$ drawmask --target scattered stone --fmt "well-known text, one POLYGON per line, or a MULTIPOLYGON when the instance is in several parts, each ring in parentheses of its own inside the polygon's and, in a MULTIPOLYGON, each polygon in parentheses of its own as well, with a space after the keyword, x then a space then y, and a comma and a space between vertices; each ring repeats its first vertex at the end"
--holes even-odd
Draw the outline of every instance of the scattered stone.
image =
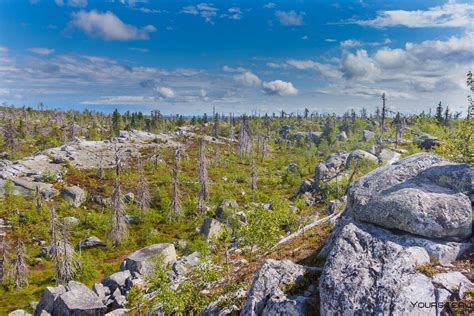
POLYGON ((297 163, 292 163, 288 166, 288 170, 291 172, 294 172, 298 170, 299 167, 297 163))
POLYGON ((33 315, 29 313, 22 309, 18 309, 14 311, 13 311, 8 314, 8 316, 31 316, 33 315))
POLYGON ((130 193, 125 194, 124 198, 124 202, 128 204, 130 204, 134 202, 135 197, 133 193, 132 192, 128 192, 130 193))
POLYGON ((386 164, 392 164, 400 160, 401 154, 387 148, 383 148, 379 154, 378 156, 380 160, 381 161, 386 164))
POLYGON ((71 186, 73 187, 68 187, 64 188, 61 192, 61 197, 67 202, 71 204, 75 207, 79 207, 85 202, 87 198, 87 194, 84 190, 77 186, 71 186))
POLYGON ((366 143, 367 142, 373 139, 375 135, 375 133, 371 131, 367 130, 364 130, 363 133, 363 139, 366 143))
POLYGON ((355 160, 362 160, 364 159, 369 160, 373 162, 378 163, 379 159, 374 155, 368 152, 363 150, 358 149, 351 152, 348 157, 345 165, 345 169, 349 169, 351 165, 351 163, 354 164, 355 160))
POLYGON ((416 137, 415 139, 415 143, 421 148, 426 149, 430 149, 436 146, 439 146, 441 143, 438 138, 426 133, 422 133, 422 134, 416 137))
POLYGON ((131 274, 129 270, 125 270, 114 273, 106 278, 100 283, 102 283, 104 287, 108 287, 110 290, 110 292, 114 292, 115 290, 120 289, 125 287, 126 280, 131 277, 131 274))
POLYGON ((83 240, 79 243, 79 248, 82 249, 96 248, 101 247, 105 247, 106 245, 105 243, 98 238, 94 236, 91 236, 83 240))
POLYGON ((63 218, 63 223, 71 227, 78 225, 80 223, 80 219, 76 217, 70 216, 63 218))
POLYGON ((237 210, 239 206, 238 204, 235 200, 231 199, 227 200, 225 200, 220 204, 216 210, 216 218, 221 219, 223 219, 230 215, 237 210))
POLYGON ((345 195, 343 199, 339 199, 331 200, 328 204, 326 211, 327 215, 332 215, 330 214, 338 213, 343 211, 346 205, 346 197, 345 195))
POLYGON ((440 285, 446 289, 450 291, 458 291, 462 287, 465 289, 470 290, 474 288, 474 284, 461 273, 456 271, 456 272, 441 273, 434 275, 432 280, 434 284, 440 285))
POLYGON ((341 131, 337 136, 337 140, 341 141, 345 141, 349 138, 348 137, 345 131, 341 131))
POLYGON ((215 219, 211 218, 206 218, 201 228, 200 233, 204 235, 207 239, 218 238, 224 231, 225 230, 225 226, 221 223, 215 219))
POLYGON ((129 270, 132 272, 137 272, 143 275, 149 274, 153 270, 154 266, 154 258, 160 258, 164 264, 170 263, 176 260, 176 252, 173 244, 162 243, 160 244, 155 244, 139 250, 133 253, 127 257, 122 265, 121 270, 129 270))

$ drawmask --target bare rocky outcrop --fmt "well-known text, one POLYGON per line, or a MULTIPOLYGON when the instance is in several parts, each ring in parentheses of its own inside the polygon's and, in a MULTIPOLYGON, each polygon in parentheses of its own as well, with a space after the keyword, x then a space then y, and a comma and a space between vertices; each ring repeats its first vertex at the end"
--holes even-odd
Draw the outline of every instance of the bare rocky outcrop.
POLYGON ((349 210, 357 221, 373 223, 391 229, 396 229, 431 238, 445 238, 458 240, 468 238, 472 232, 472 210, 469 192, 473 190, 472 185, 474 177, 474 173, 467 165, 451 163, 433 154, 423 153, 414 155, 395 164, 379 168, 363 177, 352 185, 348 190, 349 210))
POLYGON ((300 292, 293 290, 299 287, 306 288, 306 284, 315 272, 310 268, 296 264, 288 260, 284 260, 280 261, 268 259, 256 275, 250 288, 248 293, 247 300, 241 314, 245 316, 262 315, 303 315, 311 309, 314 298, 310 292, 300 292))
POLYGON ((67 187, 62 190, 61 192, 61 196, 65 201, 69 203, 75 207, 79 207, 80 206, 85 202, 87 197, 87 193, 84 190, 77 186, 70 186, 72 187, 67 187))
POLYGON ((421 153, 409 157, 394 164, 378 168, 352 184, 348 193, 348 205, 335 227, 328 242, 319 255, 328 256, 319 282, 321 315, 348 314, 429 315, 440 314, 438 307, 451 297, 453 285, 467 289, 472 288, 472 283, 459 273, 450 272, 432 277, 420 273, 419 266, 431 264, 433 259, 447 266, 473 246, 469 241, 472 234, 472 206, 468 196, 473 190, 473 170, 466 165, 451 163, 433 154, 421 153))

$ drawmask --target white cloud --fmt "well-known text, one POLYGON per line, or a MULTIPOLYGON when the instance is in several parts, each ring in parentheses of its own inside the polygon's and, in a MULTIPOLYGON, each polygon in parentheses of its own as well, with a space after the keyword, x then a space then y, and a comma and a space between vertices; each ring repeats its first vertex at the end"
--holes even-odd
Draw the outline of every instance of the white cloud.
POLYGON ((126 24, 119 19, 116 15, 109 11, 102 13, 95 10, 89 11, 91 12, 81 11, 73 14, 73 19, 69 22, 70 27, 80 29, 92 37, 98 37, 107 40, 142 40, 149 39, 149 32, 157 30, 151 25, 146 26, 145 29, 139 29, 132 25, 126 24))
POLYGON ((324 64, 310 60, 296 60, 292 59, 294 60, 288 60, 286 63, 291 66, 295 67, 297 69, 302 70, 306 70, 311 69, 316 71, 328 78, 336 79, 340 79, 342 76, 341 72, 337 69, 331 65, 327 64, 324 64))
POLYGON ((132 47, 128 49, 130 49, 130 50, 139 52, 144 53, 150 52, 149 51, 149 49, 141 48, 132 47))
POLYGON ((299 92, 298 91, 293 85, 291 82, 287 82, 280 80, 276 80, 268 82, 263 82, 263 87, 264 91, 268 94, 274 95, 276 94, 282 96, 288 96, 295 95, 299 92))
POLYGON ((390 69, 399 68, 403 66, 407 60, 407 56, 406 51, 402 49, 398 49, 382 48, 376 52, 374 56, 374 60, 383 68, 390 69))
POLYGON ((147 25, 142 29, 145 31, 149 33, 156 32, 157 30, 155 26, 151 25, 147 25))
MULTIPOLYGON (((88 5, 88 1, 86 0, 67 0, 67 5, 71 7, 82 8, 86 7, 88 5)), ((59 6, 63 6, 65 2, 64 0, 55 0, 55 4, 59 6)))
POLYGON ((195 6, 193 5, 183 7, 181 11, 182 13, 199 16, 203 18, 206 22, 213 24, 214 23, 212 19, 217 16, 217 11, 218 13, 219 9, 214 7, 213 4, 203 3, 201 3, 195 6))
POLYGON ((308 36, 306 35, 304 35, 304 37, 303 35, 301 39, 304 40, 308 40, 308 36))
POLYGON ((266 65, 271 68, 278 68, 282 67, 280 64, 272 62, 267 62, 266 65))
POLYGON ((457 3, 453 1, 450 1, 443 5, 429 8, 426 10, 414 10, 410 11, 406 10, 388 10, 380 12, 377 17, 371 20, 364 20, 350 21, 347 23, 353 23, 366 26, 377 27, 383 27, 404 26, 413 28, 428 27, 461 27, 465 28, 472 27, 472 13, 474 10, 474 4, 470 3, 457 3))
POLYGON ((160 97, 167 99, 173 98, 175 97, 175 93, 171 88, 167 87, 159 87, 161 88, 156 88, 156 91, 160 97))
POLYGON ((270 2, 266 4, 262 7, 267 9, 271 9, 277 6, 275 5, 277 4, 270 2))
POLYGON ((351 39, 347 39, 349 40, 342 41, 340 44, 341 47, 344 48, 348 48, 361 46, 363 44, 360 41, 351 39))
POLYGON ((54 49, 46 48, 37 47, 35 48, 29 48, 27 49, 28 51, 36 54, 45 55, 49 55, 53 53, 54 53, 54 49))
POLYGON ((276 10, 275 15, 283 26, 296 26, 303 25, 304 23, 304 17, 305 13, 301 12, 297 13, 296 11, 292 10, 287 12, 283 11, 277 11, 276 10))
POLYGON ((8 48, 1 46, 0 47, 0 53, 4 53, 8 52, 8 48))
POLYGON ((338 40, 330 38, 326 38, 325 41, 326 42, 335 42, 338 40))
POLYGON ((228 9, 228 11, 230 14, 228 17, 230 18, 228 19, 239 20, 242 18, 242 12, 240 8, 236 7, 232 7, 228 9))
POLYGON ((256 75, 249 71, 247 71, 239 75, 234 76, 234 80, 246 86, 260 86, 261 84, 261 79, 256 75))
POLYGON ((123 104, 127 105, 128 104, 156 104, 156 99, 152 96, 138 96, 122 95, 120 96, 107 96, 101 97, 97 99, 81 101, 80 104, 99 105, 108 105, 123 104))
POLYGON ((234 68, 227 65, 224 65, 222 69, 223 69, 224 72, 243 72, 248 71, 245 68, 241 67, 234 68))
POLYGON ((357 50, 355 54, 350 53, 346 54, 344 59, 342 61, 341 69, 345 78, 349 80, 353 79, 366 80, 371 80, 375 74, 379 73, 379 70, 373 59, 370 58, 366 50, 357 50))

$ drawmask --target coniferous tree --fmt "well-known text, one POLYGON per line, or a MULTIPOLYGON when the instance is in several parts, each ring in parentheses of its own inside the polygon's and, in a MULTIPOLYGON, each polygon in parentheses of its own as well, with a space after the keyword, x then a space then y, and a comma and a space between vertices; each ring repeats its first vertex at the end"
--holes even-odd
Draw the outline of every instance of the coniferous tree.
POLYGON ((436 109, 436 114, 435 119, 437 120, 438 124, 442 124, 444 120, 443 113, 443 109, 442 104, 440 101, 436 109))

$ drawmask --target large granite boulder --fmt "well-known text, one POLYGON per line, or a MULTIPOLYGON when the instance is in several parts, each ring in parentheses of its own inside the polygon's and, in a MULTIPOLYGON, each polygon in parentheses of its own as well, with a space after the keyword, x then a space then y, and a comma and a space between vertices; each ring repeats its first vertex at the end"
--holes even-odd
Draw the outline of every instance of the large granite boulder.
POLYGON ((132 272, 137 272, 143 275, 149 274, 153 270, 156 259, 162 260, 163 264, 168 264, 176 260, 176 252, 173 244, 164 243, 160 243, 149 246, 136 251, 130 255, 126 258, 122 265, 121 270, 129 270, 132 272))
POLYGON ((284 293, 290 291, 290 288, 295 288, 306 285, 314 272, 309 268, 294 263, 288 260, 279 261, 268 259, 255 276, 247 296, 247 300, 241 314, 246 316, 263 315, 305 315, 311 308, 313 302, 311 297, 306 296, 302 293, 284 293))
POLYGON ((30 196, 34 196, 38 191, 42 196, 44 198, 49 199, 54 197, 58 195, 59 191, 54 188, 52 184, 48 183, 39 182, 31 181, 25 178, 12 178, 12 183, 13 181, 14 186, 13 190, 16 195, 30 196))
POLYGON ((101 240, 97 237, 93 236, 90 236, 85 239, 81 241, 80 240, 79 247, 80 249, 99 248, 106 247, 106 244, 101 240))
POLYGON ((349 223, 343 228, 328 257, 319 283, 321 307, 321 315, 341 315, 358 314, 365 315, 370 314, 379 315, 435 315, 435 308, 420 309, 412 304, 418 302, 437 302, 437 290, 432 283, 429 277, 417 271, 417 266, 430 262, 430 255, 426 249, 416 243, 410 245, 414 240, 405 240, 385 230, 370 225, 349 223))
POLYGON ((472 231, 472 208, 469 193, 473 191, 474 173, 467 165, 451 163, 431 153, 419 153, 393 164, 379 168, 366 175, 351 185, 348 192, 348 207, 355 219, 364 222, 373 223, 391 229, 395 229, 430 238, 441 238, 455 240, 470 238, 472 231))
POLYGON ((84 190, 77 186, 70 186, 72 187, 67 187, 62 190, 61 192, 61 196, 65 201, 69 203, 75 207, 79 207, 80 206, 85 202, 87 198, 87 194, 84 190))
POLYGON ((56 316, 65 315, 97 315, 97 316, 105 314, 106 308, 96 293, 91 290, 81 283, 74 281, 70 281, 66 287, 60 285, 56 287, 47 287, 43 293, 41 300, 36 306, 35 315, 43 315, 46 313, 56 316))
POLYGON ((111 293, 113 293, 117 288, 121 289, 125 287, 126 281, 127 279, 131 277, 131 272, 128 270, 125 270, 114 273, 106 278, 101 282, 103 286, 108 287, 111 293))
POLYGON ((68 291, 58 297, 54 304, 52 315, 54 316, 67 315, 105 315, 106 308, 98 296, 91 290, 81 283, 74 281, 70 281, 67 287, 68 291))

